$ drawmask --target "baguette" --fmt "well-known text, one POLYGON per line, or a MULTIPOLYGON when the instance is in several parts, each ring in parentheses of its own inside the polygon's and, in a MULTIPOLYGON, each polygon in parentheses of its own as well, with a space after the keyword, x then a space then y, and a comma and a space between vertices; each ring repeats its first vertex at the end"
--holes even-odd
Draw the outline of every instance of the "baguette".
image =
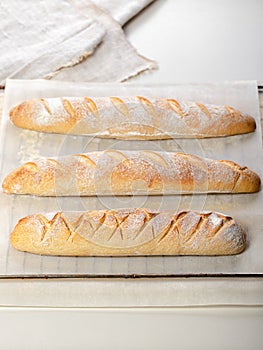
POLYGON ((44 215, 40 214, 28 216, 19 220, 11 235, 10 240, 13 247, 19 250, 37 254, 68 256, 112 256, 147 255, 229 255, 241 253, 246 248, 246 236, 243 228, 236 223, 232 218, 218 213, 199 213, 191 211, 186 211, 177 213, 171 212, 154 212, 144 209, 119 209, 117 210, 106 210, 64 213, 60 212, 55 214, 50 220, 44 215))
POLYGON ((252 132, 256 129, 255 119, 229 106, 204 105, 200 103, 186 102, 179 102, 173 99, 143 97, 139 96, 130 97, 103 97, 91 98, 87 97, 34 99, 26 101, 12 109, 10 113, 10 119, 17 127, 44 132, 90 135, 107 138, 143 140, 178 138, 202 138, 227 136, 252 132))
POLYGON ((2 185, 3 191, 7 193, 28 194, 43 196, 73 196, 118 195, 150 195, 204 193, 231 193, 254 192, 258 191, 260 187, 260 177, 246 167, 241 167, 232 161, 204 159, 193 155, 176 152, 157 152, 148 150, 140 151, 126 151, 108 150, 53 158, 41 158, 23 165, 9 174, 4 180, 2 185))

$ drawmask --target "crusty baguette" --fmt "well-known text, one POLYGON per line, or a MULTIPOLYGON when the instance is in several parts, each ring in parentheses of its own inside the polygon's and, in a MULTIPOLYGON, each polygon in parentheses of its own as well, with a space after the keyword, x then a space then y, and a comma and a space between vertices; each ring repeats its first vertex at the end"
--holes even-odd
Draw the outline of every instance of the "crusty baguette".
POLYGON ((186 211, 177 213, 171 212, 154 212, 144 209, 120 209, 116 210, 105 210, 81 212, 57 213, 49 220, 42 214, 27 216, 19 221, 11 235, 11 243, 16 249, 33 253, 47 255, 78 256, 116 256, 139 255, 230 255, 242 252, 246 245, 246 236, 244 230, 230 217, 217 213, 199 213, 191 211, 186 211))
POLYGON ((45 132, 93 135, 99 137, 123 139, 154 139, 219 137, 246 133, 254 131, 256 127, 255 120, 251 117, 229 106, 204 105, 200 103, 186 102, 179 102, 173 99, 155 98, 136 96, 128 97, 103 97, 91 98, 87 97, 34 99, 22 103, 11 110, 10 117, 13 123, 18 127, 45 132))
POLYGON ((3 191, 7 193, 28 194, 43 196, 64 196, 125 195, 150 195, 192 193, 229 193, 252 192, 258 191, 260 187, 260 177, 246 167, 241 167, 232 161, 203 159, 193 155, 176 152, 157 152, 148 150, 140 151, 126 151, 108 150, 53 158, 41 158, 23 165, 9 174, 4 180, 2 185, 3 191))

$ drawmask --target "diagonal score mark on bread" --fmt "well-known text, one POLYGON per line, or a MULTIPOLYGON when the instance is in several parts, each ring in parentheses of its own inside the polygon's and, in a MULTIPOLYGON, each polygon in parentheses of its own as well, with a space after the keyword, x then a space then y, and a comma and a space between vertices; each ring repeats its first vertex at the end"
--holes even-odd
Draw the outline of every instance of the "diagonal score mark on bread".
POLYGON ((226 105, 224 106, 227 111, 228 113, 229 111, 229 113, 232 117, 236 117, 238 113, 237 112, 235 109, 230 106, 226 105))
POLYGON ((99 120, 100 118, 100 116, 97 105, 96 104, 92 99, 88 97, 84 97, 85 106, 87 106, 89 111, 99 120))
POLYGON ((75 154, 77 155, 73 155, 77 157, 79 162, 84 163, 86 165, 90 166, 94 168, 96 167, 96 164, 88 155, 84 154, 75 154))
POLYGON ((193 230, 185 240, 184 243, 186 244, 190 244, 195 240, 206 225, 209 219, 207 215, 200 215, 200 219, 197 225, 194 230, 193 230))
POLYGON ((220 236, 222 231, 229 227, 233 224, 234 224, 234 220, 230 217, 225 217, 227 218, 222 218, 221 224, 219 225, 218 226, 214 232, 213 233, 213 237, 212 235, 211 239, 216 239, 218 235, 219 236, 220 236))
POLYGON ((61 213, 56 213, 51 220, 47 220, 45 216, 41 214, 37 216, 37 218, 41 226, 41 234, 40 238, 39 243, 45 245, 53 244, 55 236, 52 234, 55 226, 59 221, 60 223, 60 227, 62 223, 64 224, 68 231, 68 237, 66 238, 66 242, 71 235, 72 235, 72 230, 71 232, 70 226, 67 225, 61 213))
POLYGON ((79 222, 75 229, 76 232, 86 239, 91 238, 91 240, 94 235, 104 223, 104 222, 106 218, 106 213, 102 212, 101 215, 95 215, 95 217, 92 216, 94 212, 90 212, 88 213, 84 213, 81 217, 79 222), (85 226, 88 225, 88 227, 85 226), (88 231, 85 230, 88 229, 88 231))
POLYGON ((238 191, 239 181, 242 181, 242 179, 246 173, 247 172, 249 172, 249 170, 246 166, 242 166, 242 167, 238 164, 232 161, 224 160, 222 160, 218 161, 231 169, 236 173, 233 177, 233 185, 231 191, 232 192, 238 191))
POLYGON ((152 162, 156 164, 167 168, 171 166, 170 165, 165 158, 165 157, 158 153, 151 150, 143 150, 142 153, 146 155, 146 157, 150 159, 152 162))
POLYGON ((155 238, 154 232, 153 231, 153 227, 152 223, 156 216, 156 214, 152 213, 148 213, 144 210, 142 210, 143 212, 143 218, 141 222, 140 227, 137 227, 137 229, 134 233, 133 240, 139 242, 143 234, 143 233, 148 231, 148 235, 146 235, 147 239, 150 235, 150 238, 148 239, 155 238), (150 234, 149 236, 149 232, 150 230, 150 234), (151 236, 152 234, 152 238, 151 236))
POLYGON ((228 166, 236 172, 236 174, 233 178, 233 186, 231 190, 231 192, 234 192, 237 186, 238 186, 238 182, 242 175, 242 170, 246 170, 248 168, 246 167, 241 167, 236 163, 229 161, 221 161, 221 163, 223 163, 228 166))
POLYGON ((77 119, 75 110, 72 105, 70 101, 68 100, 70 99, 62 98, 62 103, 65 110, 74 121, 77 122, 77 119))
POLYGON ((119 183, 121 182, 125 192, 130 193, 136 193, 137 188, 144 193, 147 193, 148 189, 154 188, 160 191, 163 187, 163 181, 161 171, 150 162, 146 159, 129 158, 121 162, 112 169, 111 178, 111 187, 114 194, 118 194, 119 183))
POLYGON ((130 117, 130 113, 129 109, 123 100, 123 99, 116 97, 110 97, 110 100, 115 109, 125 117, 129 119, 130 117))
POLYGON ((213 117, 211 113, 208 109, 204 104, 198 103, 196 101, 196 104, 204 113, 206 115, 210 118, 214 118, 213 117))
POLYGON ((173 99, 169 99, 165 100, 167 101, 169 106, 175 113, 181 117, 184 117, 185 115, 185 113, 184 113, 180 104, 177 100, 173 99))
POLYGON ((179 214, 178 216, 174 218, 174 226, 176 229, 180 238, 180 245, 182 245, 190 239, 195 232, 197 230, 198 226, 202 220, 202 215, 199 215, 194 212, 189 212, 185 211, 180 213, 179 214), (187 229, 184 228, 187 227, 187 229), (189 219, 190 216, 190 221, 189 219))
POLYGON ((141 96, 137 96, 137 98, 141 104, 141 105, 146 112, 152 117, 153 117, 153 119, 157 118, 157 113, 156 109, 154 105, 150 100, 146 98, 141 96))
MULTIPOLYGON (((168 227, 166 231, 164 231, 164 234, 159 238, 159 242, 160 242, 166 239, 166 236, 171 232, 175 233, 179 235, 178 225, 183 219, 187 214, 188 213, 183 211, 178 214, 176 214, 172 217, 170 226, 168 227)), ((180 238, 178 241, 179 250, 180 252, 180 238)))
POLYGON ((118 150, 105 150, 104 153, 117 160, 121 162, 121 161, 129 159, 128 158, 128 156, 127 156, 122 152, 118 150))
POLYGON ((44 98, 40 98, 39 100, 42 105, 45 109, 49 115, 52 115, 52 112, 47 103, 45 99, 44 98))
POLYGON ((117 224, 111 235, 109 236, 107 240, 109 242, 112 238, 113 240, 114 234, 115 236, 119 229, 120 236, 122 240, 124 239, 123 234, 122 228, 122 224, 128 216, 128 213, 127 215, 120 219, 119 218, 115 216, 117 224))

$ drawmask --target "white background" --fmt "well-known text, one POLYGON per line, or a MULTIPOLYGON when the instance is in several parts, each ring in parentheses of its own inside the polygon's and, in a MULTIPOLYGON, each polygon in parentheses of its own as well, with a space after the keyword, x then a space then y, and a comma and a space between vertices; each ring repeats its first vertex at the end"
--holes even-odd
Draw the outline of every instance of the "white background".
POLYGON ((125 31, 130 41, 138 50, 142 54, 157 61, 160 70, 138 77, 141 82, 169 82, 173 83, 182 82, 201 82, 235 80, 263 80, 263 46, 262 42, 263 26, 263 0, 157 0, 142 13, 125 26, 125 31))

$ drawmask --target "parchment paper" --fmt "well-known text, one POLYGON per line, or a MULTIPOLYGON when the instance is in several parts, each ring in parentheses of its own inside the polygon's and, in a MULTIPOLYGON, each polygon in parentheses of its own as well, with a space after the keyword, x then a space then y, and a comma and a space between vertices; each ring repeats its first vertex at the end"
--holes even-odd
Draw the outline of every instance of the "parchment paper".
MULTIPOLYGON (((262 253, 263 237, 262 233, 263 225, 262 210, 263 206, 262 191, 254 194, 223 195, 202 195, 135 197, 46 198, 0 194, 1 211, 0 216, 1 233, 0 238, 0 276, 7 276, 62 276, 73 276, 80 275, 91 276, 174 275, 222 275, 263 274, 263 258, 262 253), (247 250, 240 255, 227 257, 156 257, 102 258, 94 257, 88 258, 44 257, 16 251, 9 244, 9 235, 19 218, 33 213, 62 210, 81 210, 126 207, 134 207, 143 206, 152 209, 163 209, 178 210, 182 209, 213 210, 231 215, 247 228, 249 243, 247 250)), ((22 163, 40 156, 53 156, 112 148, 119 149, 148 149, 172 151, 180 150, 215 159, 229 159, 248 166, 262 177, 262 164, 261 137, 257 88, 256 82, 238 82, 219 84, 152 86, 125 84, 100 84, 66 83, 51 81, 28 81, 11 80, 7 81, 1 133, 1 180, 8 173, 22 163), (8 111, 16 104, 26 99, 37 97, 131 95, 135 94, 193 100, 205 103, 228 104, 254 116, 258 127, 255 133, 224 138, 197 140, 140 141, 120 141, 104 139, 40 133, 16 128, 8 120, 8 111)))

